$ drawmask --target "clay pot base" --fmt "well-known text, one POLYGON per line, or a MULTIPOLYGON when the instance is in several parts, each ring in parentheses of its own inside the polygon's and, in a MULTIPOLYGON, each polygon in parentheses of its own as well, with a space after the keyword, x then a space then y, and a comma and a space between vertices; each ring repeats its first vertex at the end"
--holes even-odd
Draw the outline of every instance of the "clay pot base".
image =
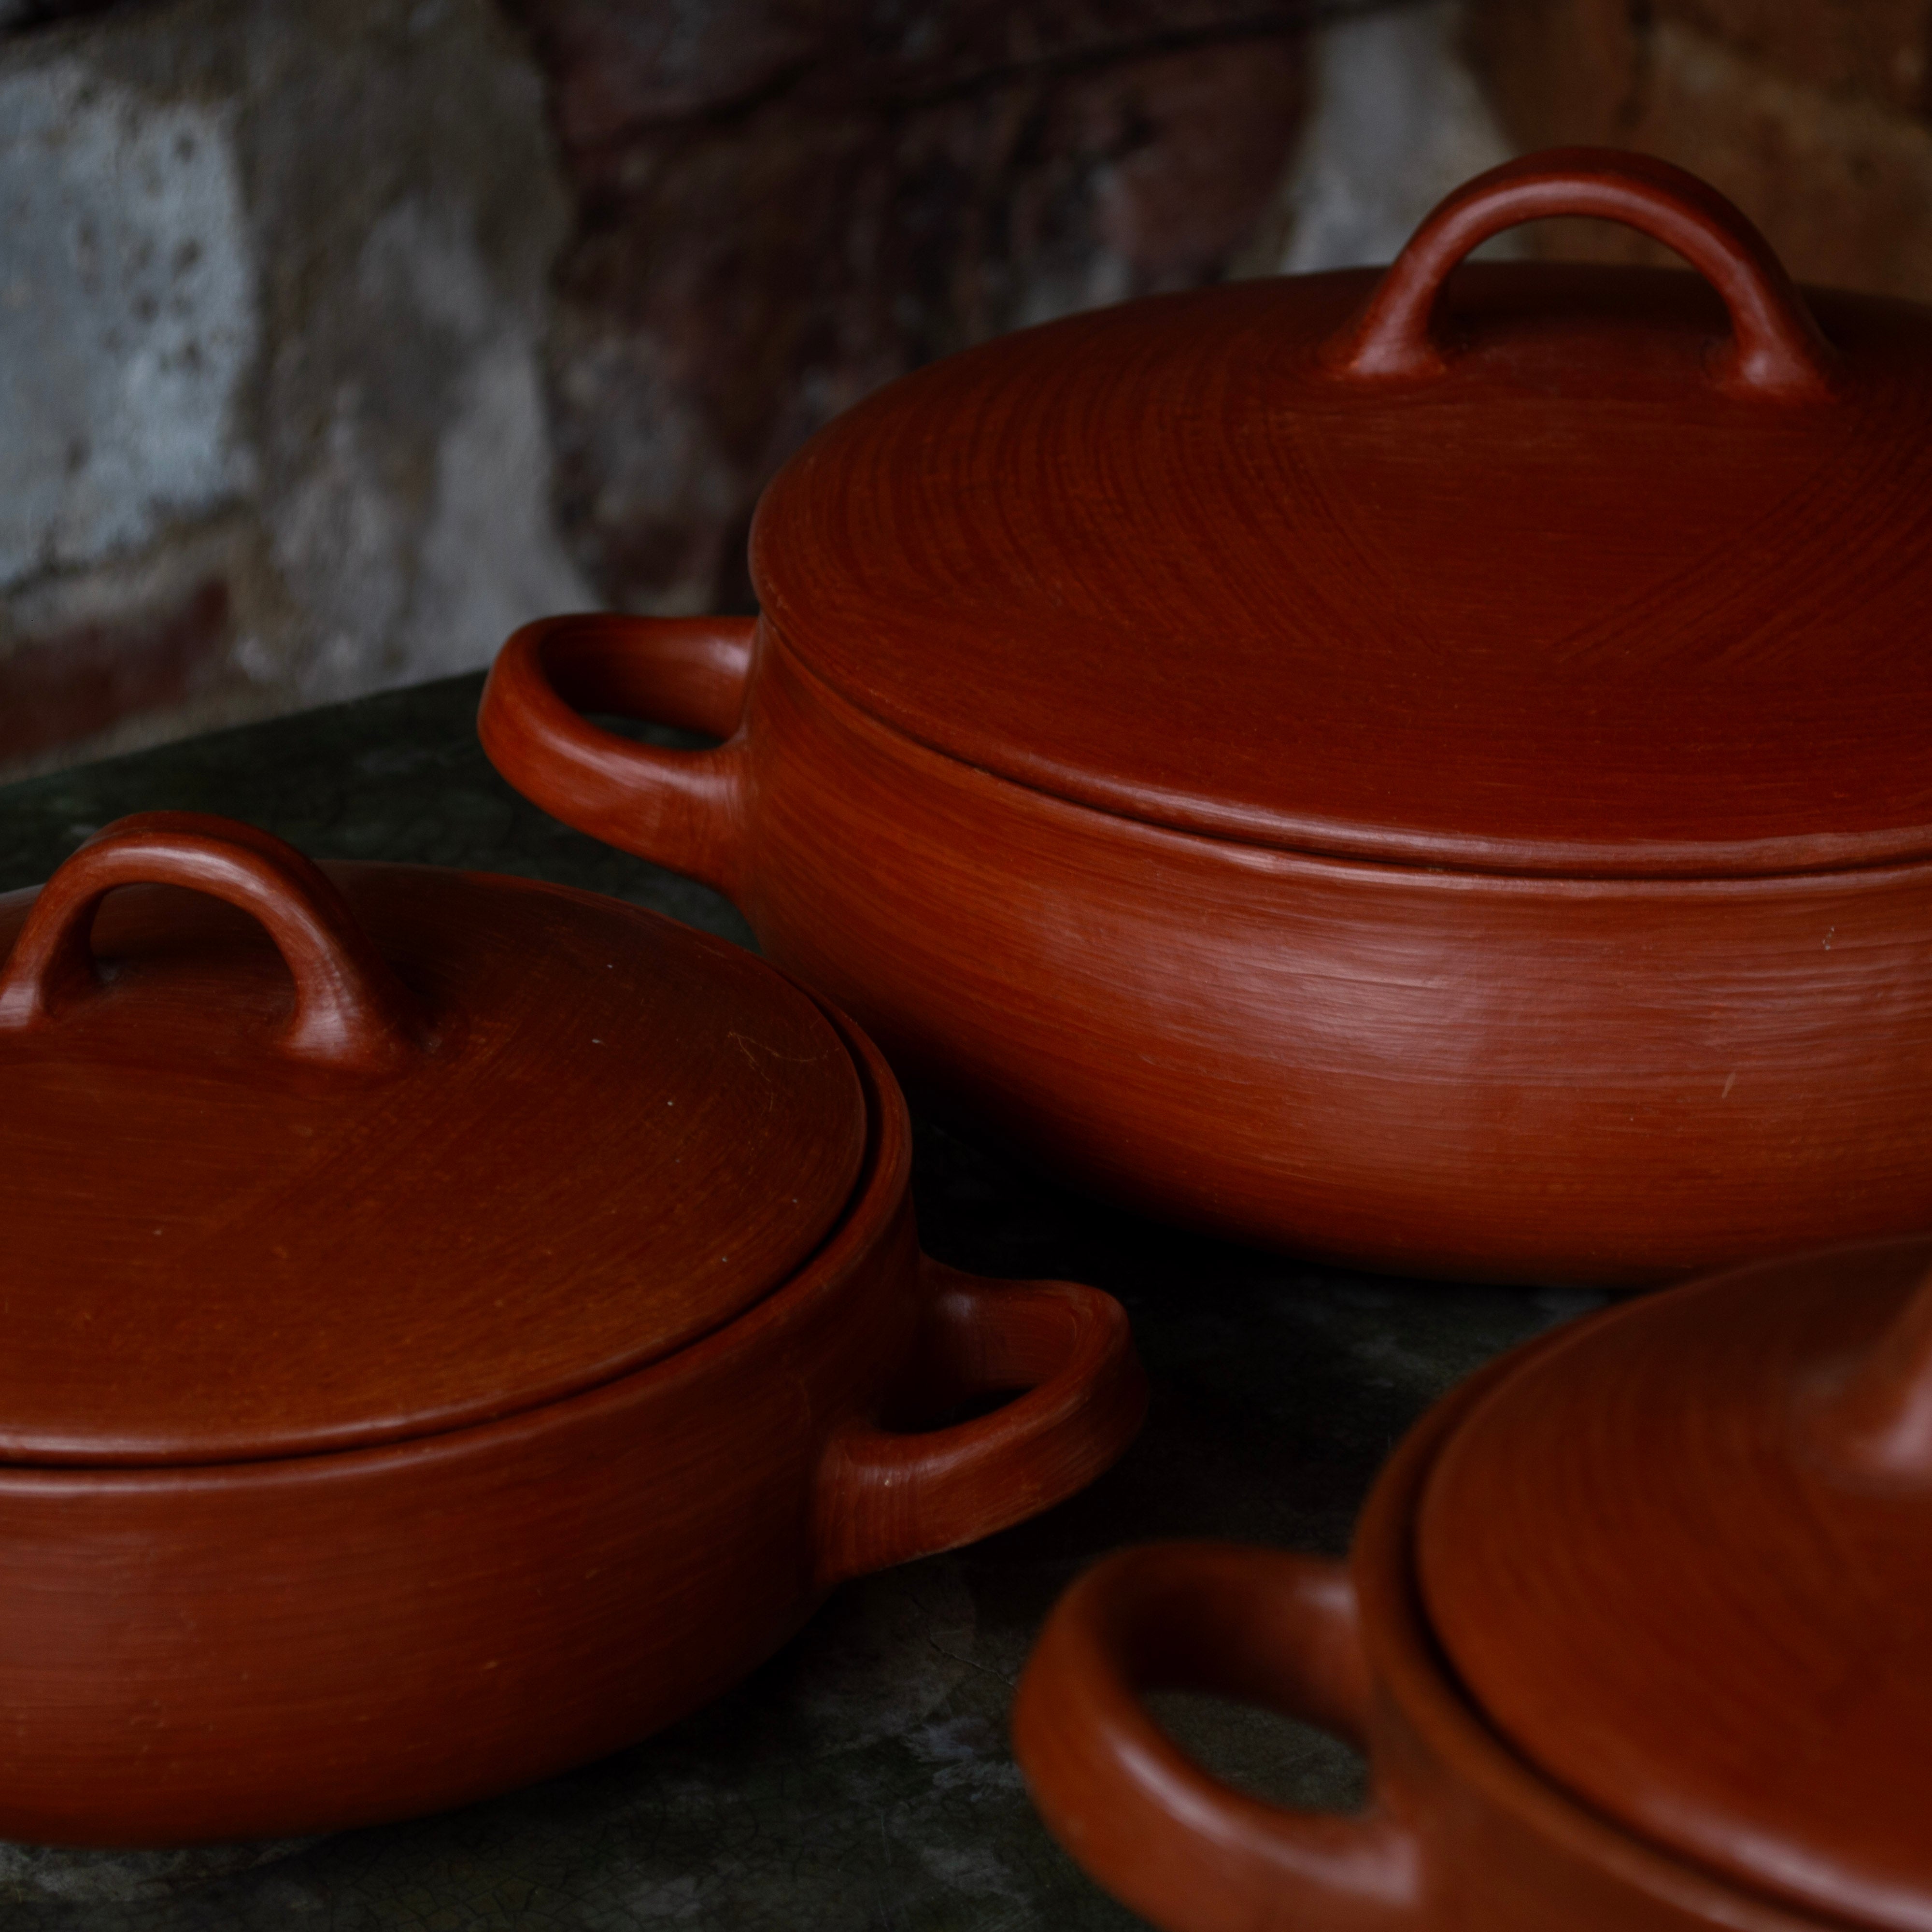
POLYGON ((316 1836, 160 1850, 106 1850, 38 1846, 0 1840, 0 1904, 90 1905, 131 1904, 166 1898, 298 1855, 324 1841, 316 1836))

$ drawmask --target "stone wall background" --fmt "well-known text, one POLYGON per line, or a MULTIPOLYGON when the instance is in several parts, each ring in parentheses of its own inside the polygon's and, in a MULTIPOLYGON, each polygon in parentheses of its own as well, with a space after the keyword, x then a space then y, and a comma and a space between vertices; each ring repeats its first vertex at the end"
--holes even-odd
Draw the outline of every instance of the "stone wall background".
POLYGON ((572 229, 572 205, 544 124, 542 80, 515 25, 483 0, 172 0, 10 30, 0 47, 0 767, 16 770, 467 667, 487 655, 488 638, 538 610, 593 601, 554 527, 542 358, 552 269, 572 229))
MULTIPOLYGON (((1603 142, 1657 153, 1700 172, 1738 202, 1766 233, 1799 280, 1932 301, 1932 0, 1479 0, 1468 32, 1469 53, 1512 142, 1525 148, 1570 141, 1603 142)), ((1668 261, 1670 257, 1626 232, 1588 224, 1554 224, 1539 242, 1544 251, 1595 259, 1668 261)))
MULTIPOLYGON (((0 0, 0 776, 482 663, 518 621, 596 603, 660 613, 749 607, 743 538, 763 482, 817 426, 880 382, 970 341, 1083 306, 1234 275, 1387 260, 1442 192, 1516 149, 1559 141, 1606 141, 1658 152, 1706 172, 1760 222, 1802 278, 1924 296, 1932 291, 1932 0, 0 0)), ((1511 246, 1633 259, 1645 244, 1592 224, 1549 224, 1511 246)))

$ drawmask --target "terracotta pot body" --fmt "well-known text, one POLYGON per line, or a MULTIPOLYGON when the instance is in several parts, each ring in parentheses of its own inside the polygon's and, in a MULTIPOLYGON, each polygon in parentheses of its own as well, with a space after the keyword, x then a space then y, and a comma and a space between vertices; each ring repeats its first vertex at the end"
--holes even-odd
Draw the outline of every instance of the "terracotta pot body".
MULTIPOLYGON (((1642 1284, 1794 1246, 1903 1232, 1932 1220, 1932 1180, 1916 1150, 1932 1083, 1932 872, 1906 800, 1889 795, 1839 825, 1820 747, 1856 728, 1820 722, 1792 661, 1835 620, 1798 608, 1732 546, 1733 586, 1675 560, 1653 591, 1618 583, 1610 516, 1668 478, 1673 409, 1697 454, 1744 434, 1690 499, 1748 498, 1754 469, 1884 412, 1834 399, 1832 367, 1802 302, 1766 256, 1733 303, 1730 350, 1695 310, 1693 278, 1472 268, 1470 287, 1496 290, 1492 343, 1455 362, 1438 421, 1426 369, 1310 376, 1305 364, 1355 350, 1352 319, 1402 288, 1366 272, 1184 298, 1052 326, 911 378, 832 429, 772 486, 754 538, 760 621, 562 618, 520 632, 498 658, 480 718, 484 746, 514 784, 565 820, 734 896, 772 957, 855 1012, 908 1078, 952 1097, 1082 1185, 1184 1222, 1379 1269, 1489 1279, 1642 1284), (1270 472, 1244 440, 1292 404, 1306 439, 1371 404, 1394 426, 1363 442, 1423 559, 1375 624, 1348 614, 1376 586, 1328 510, 1344 486, 1291 439, 1270 472), (1598 606, 1522 620, 1538 506, 1562 487, 1519 476, 1544 382, 1580 396, 1557 436, 1588 509, 1553 510, 1598 606), (1804 340, 1759 392, 1729 393, 1758 297, 1804 340), (716 752, 664 752, 598 731, 578 712, 625 710, 720 736, 716 752), (1402 691, 1455 661, 1426 634, 1436 580, 1470 668, 1403 709, 1402 691), (1498 484, 1455 477, 1455 452, 1501 409, 1498 484), (1027 407, 1047 408, 1056 384, 1078 389, 1051 434, 1090 446, 1028 441, 1027 407), (1755 770, 1754 717, 1784 746, 1778 773, 1755 770), (1643 709, 1676 683, 1693 718, 1675 746, 1672 708, 1643 709), (1600 429, 1632 475, 1589 475, 1600 429), (1291 328, 1304 332, 1274 377, 1256 360, 1291 328), (1482 748, 1440 753, 1482 712, 1482 748), (922 438, 912 387, 926 383, 937 423, 922 438), (1385 793, 1435 820, 1379 818, 1385 793), (1288 550, 1273 502, 1303 518, 1288 550), (1305 766, 1328 791, 1292 790, 1305 766)), ((1828 329, 1859 339, 1918 406, 1897 308, 1819 298, 1828 329)), ((1684 243, 1660 209, 1746 252, 1762 243, 1684 176, 1625 216, 1684 243)), ((1549 180, 1522 164, 1483 205, 1526 219, 1549 180)))
POLYGON ((646 658, 655 634, 639 620, 594 617, 532 628, 505 651, 485 700, 484 736, 496 761, 558 815, 706 878, 736 898, 773 960, 856 1012, 909 1079, 940 1086, 1041 1159, 1096 1190, 1168 1217, 1388 1270, 1493 1280, 1647 1283, 1759 1252, 1894 1231, 1932 1217, 1917 1125, 1932 1096, 1932 866, 1735 879, 1576 880, 1372 865, 1268 850, 1113 818, 929 752, 847 704, 766 634, 753 647, 743 711, 724 751, 681 755, 716 784, 686 823, 600 823, 524 719, 541 654, 569 667, 579 691, 598 677, 597 653, 646 658))
POLYGON ((1916 1126, 1932 1100, 1932 866, 1728 880, 1567 880, 1361 864, 1264 850, 1104 817, 939 757, 864 718, 767 639, 761 646, 740 737, 748 810, 736 894, 772 958, 855 1010, 908 1078, 944 1086, 987 1120, 1094 1190, 1162 1215, 1392 1271, 1496 1280, 1648 1282, 1749 1256, 1900 1229, 1932 1218, 1932 1186, 1916 1126))
MULTIPOLYGON (((957 1544, 1026 1517, 1092 1479, 1131 1438, 1144 1400, 1122 1313, 1109 1298, 1070 1285, 979 1282, 923 1258, 913 1227, 904 1104, 874 1048, 835 1017, 862 1088, 870 1130, 857 1188, 830 1237, 790 1278, 724 1325, 633 1372, 500 1418, 357 1450, 187 1466, 0 1467, 0 1687, 10 1744, 0 1764, 0 1838, 124 1846, 292 1836, 432 1811, 507 1789, 632 1742, 712 1697, 779 1646, 839 1580, 957 1544), (1028 1390, 976 1420, 922 1432, 908 1418, 971 1394, 1028 1390)), ((344 1292, 382 1295, 380 1253, 344 1292)), ((399 868, 332 868, 352 909, 359 879, 399 868)), ((503 882, 542 904, 554 890, 503 882)))
POLYGON ((1711 1363, 1639 1393, 1672 1326, 1718 1352, 1779 1263, 1700 1283, 1526 1345, 1474 1376, 1431 1412, 1397 1448, 1365 1505, 1349 1562, 1210 1544, 1153 1545, 1113 1556, 1078 1580, 1054 1612, 1022 1678, 1012 1718, 1016 1753, 1049 1829, 1100 1882, 1166 1932, 1778 1932, 1919 1926, 1932 1916, 1932 1866, 1924 1842, 1923 1527, 1932 1456, 1932 1289, 1900 1320, 1898 1281, 1924 1277, 1932 1246, 1921 1240, 1814 1258, 1813 1287, 1851 1292, 1779 1304, 1779 1335, 1752 1356, 1721 1411, 1695 1399, 1711 1363), (1368 1760, 1370 1799, 1359 1815, 1292 1811, 1220 1785, 1154 1725, 1141 1694, 1166 1687, 1208 1691, 1280 1710, 1348 1740, 1368 1760), (1481 1456, 1480 1484, 1456 1496, 1473 1438, 1542 1372, 1594 1396, 1532 1417, 1544 1453, 1481 1456), (1624 1450, 1612 1471, 1602 1453, 1612 1438, 1658 1444, 1653 1465, 1624 1450), (1684 1436, 1716 1446, 1714 1478, 1684 1460, 1684 1436), (1471 1687, 1491 1677, 1507 1688, 1504 1712, 1471 1687), (1731 1484, 1739 1468, 1769 1475, 1756 1495, 1731 1484), (1686 1524, 1698 1555, 1672 1548, 1686 1524), (1790 1504, 1787 1480, 1815 1507, 1790 1504))

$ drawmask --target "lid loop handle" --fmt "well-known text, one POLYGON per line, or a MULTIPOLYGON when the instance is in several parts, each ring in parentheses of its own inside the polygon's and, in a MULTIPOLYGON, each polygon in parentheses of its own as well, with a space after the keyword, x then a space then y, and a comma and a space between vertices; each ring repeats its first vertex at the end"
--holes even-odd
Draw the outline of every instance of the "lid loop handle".
POLYGON ((1932 1270, 1928 1270, 1899 1314, 1847 1377, 1820 1401, 1808 1417, 1813 1444, 1832 1466, 1858 1478, 1914 1486, 1932 1486, 1932 1270))
POLYGON ((1322 359, 1337 377, 1364 382, 1425 380, 1444 374, 1453 354, 1436 315, 1449 273, 1472 250, 1496 234, 1529 220, 1552 216, 1592 217, 1623 223, 1672 250, 1706 278, 1726 303, 1733 333, 1712 367, 1717 386, 1732 394, 1779 402, 1823 402, 1837 393, 1837 360, 1797 288, 1764 238, 1736 206, 1693 174, 1652 157, 1610 148, 1581 147, 1551 149, 1492 168, 1452 193, 1426 218, 1382 279, 1362 314, 1325 344, 1322 359))
POLYGON ((152 812, 122 818, 97 834, 59 867, 36 898, 0 977, 0 1030, 28 1030, 55 1022, 69 1006, 103 990, 90 940, 94 914, 108 892, 124 884, 168 884, 207 893, 249 913, 266 928, 290 969, 296 988, 296 1014, 278 1044, 290 1056, 353 1072, 392 1071, 419 1050, 426 1042, 426 1020, 418 1003, 382 957, 335 886, 310 860, 272 834, 224 818, 183 812, 152 812))

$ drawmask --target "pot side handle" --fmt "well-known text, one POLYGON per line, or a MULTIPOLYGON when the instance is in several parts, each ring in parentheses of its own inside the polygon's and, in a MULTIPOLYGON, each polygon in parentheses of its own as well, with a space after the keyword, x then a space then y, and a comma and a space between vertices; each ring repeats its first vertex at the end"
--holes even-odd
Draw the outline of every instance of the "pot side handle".
POLYGON ((1828 401, 1838 392, 1838 361, 1796 286, 1762 235, 1735 205, 1693 174, 1652 157, 1610 148, 1580 147, 1545 150, 1490 169, 1450 194, 1424 220, 1378 284, 1364 313, 1324 346, 1322 358, 1336 376, 1364 382, 1424 380, 1444 374, 1454 352, 1436 320, 1439 296, 1451 269, 1482 242, 1523 222, 1550 216, 1594 217, 1628 225, 1671 249, 1704 276, 1726 304, 1733 333, 1711 370, 1718 387, 1736 395, 1779 402, 1828 401))
POLYGON ((908 1433, 856 1421, 832 1436, 818 1469, 815 1502, 818 1584, 824 1586, 969 1543, 1036 1515, 1083 1488, 1116 1461, 1138 1432, 1146 1409, 1147 1390, 1124 1310, 1112 1297, 1092 1288, 1064 1282, 1001 1282, 976 1279, 922 1256, 922 1273, 930 1288, 916 1376, 922 1395, 943 1404, 1018 1388, 1027 1391, 990 1413, 946 1428, 908 1433))
POLYGON ((1200 1690, 1257 1704, 1313 1724, 1364 1750, 1371 1691, 1354 1589, 1346 1566, 1326 1559, 1209 1543, 1174 1543, 1130 1549, 1102 1561, 1075 1582, 1054 1610, 1022 1677, 1012 1718, 1016 1754, 1048 1828, 1082 1867, 1114 1895, 1168 1932, 1250 1932, 1259 1925, 1292 1925, 1308 1932, 1392 1932, 1423 1924, 1420 1850, 1412 1832, 1374 1802, 1360 1816, 1293 1810, 1231 1789, 1210 1776, 1157 1727, 1140 1697, 1155 1688, 1200 1690))
POLYGON ((110 891, 128 884, 167 884, 208 894, 248 912, 265 927, 290 970, 296 992, 295 1014, 278 1043, 291 1056, 351 1072, 388 1072, 412 1060, 428 1042, 426 1015, 370 940, 337 888, 309 859, 274 836, 238 821, 208 814, 161 811, 127 816, 102 829, 64 862, 36 896, 0 977, 0 1030, 34 1029, 54 1023, 74 1005, 104 990, 91 944, 94 914, 110 891))
POLYGON ((730 893, 736 888, 746 790, 744 745, 738 740, 707 751, 676 751, 640 743, 592 725, 580 714, 587 710, 644 718, 730 738, 739 728, 757 622, 751 618, 658 619, 602 614, 553 617, 523 626, 502 647, 485 686, 477 727, 486 754, 511 784, 554 816, 595 838, 730 893))

